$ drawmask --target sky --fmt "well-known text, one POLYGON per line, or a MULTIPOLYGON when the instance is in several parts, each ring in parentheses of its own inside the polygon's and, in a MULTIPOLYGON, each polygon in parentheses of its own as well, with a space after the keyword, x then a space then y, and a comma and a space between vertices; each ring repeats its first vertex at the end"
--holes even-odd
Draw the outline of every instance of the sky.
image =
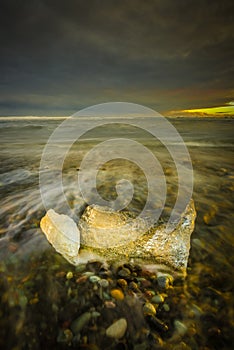
POLYGON ((85 107, 99 103, 119 101, 142 104, 166 115, 234 115, 234 4, 232 0, 128 0, 124 1, 98 0, 0 0, 0 116, 15 115, 70 115, 85 107))

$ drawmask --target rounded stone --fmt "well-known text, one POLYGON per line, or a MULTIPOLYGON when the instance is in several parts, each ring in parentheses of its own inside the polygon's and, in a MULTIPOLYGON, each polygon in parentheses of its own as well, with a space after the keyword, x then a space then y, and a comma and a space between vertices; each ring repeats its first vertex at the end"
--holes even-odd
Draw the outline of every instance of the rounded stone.
POLYGON ((68 273, 67 271, 66 277, 68 280, 73 278, 73 272, 69 271, 68 273))
POLYGON ((121 318, 115 322, 110 326, 106 329, 106 335, 111 338, 119 339, 123 337, 127 329, 127 322, 125 318, 121 318))
POLYGON ((132 282, 129 283, 129 288, 133 290, 134 291, 138 291, 138 287, 137 283, 136 283, 132 281, 132 282))
POLYGON ((83 328, 90 320, 92 315, 91 314, 90 312, 85 312, 79 317, 73 321, 71 325, 71 329, 74 334, 78 334, 83 328))
POLYGON ((125 267, 121 268, 118 272, 118 276, 123 277, 129 277, 131 274, 131 272, 128 268, 125 267))
POLYGON ((162 276, 158 276, 157 280, 158 284, 159 287, 163 289, 168 289, 173 282, 173 277, 169 275, 160 275, 162 276))
POLYGON ((106 288, 110 285, 109 284, 108 280, 104 279, 100 279, 98 282, 98 283, 101 287, 106 288))
POLYGON ((89 277, 89 281, 92 283, 96 283, 100 281, 100 277, 99 277, 95 275, 89 277))
POLYGON ((167 312, 171 311, 170 310, 170 306, 166 303, 163 304, 163 309, 167 312))
POLYGON ((148 302, 144 304, 143 309, 143 313, 146 315, 154 315, 152 316, 156 315, 156 310, 153 304, 152 304, 148 302))
POLYGON ((185 335, 186 334, 188 329, 186 325, 180 321, 179 320, 175 320, 174 323, 175 329, 176 329, 178 334, 181 336, 185 335))
POLYGON ((127 286, 128 285, 126 280, 124 279, 118 279, 117 282, 118 285, 123 288, 126 288, 127 286))
POLYGON ((163 295, 159 294, 154 296, 153 297, 151 300, 152 302, 156 304, 163 303, 164 302, 164 298, 163 295))
POLYGON ((112 289, 110 293, 113 298, 117 300, 122 300, 124 299, 124 295, 122 291, 119 289, 112 289))

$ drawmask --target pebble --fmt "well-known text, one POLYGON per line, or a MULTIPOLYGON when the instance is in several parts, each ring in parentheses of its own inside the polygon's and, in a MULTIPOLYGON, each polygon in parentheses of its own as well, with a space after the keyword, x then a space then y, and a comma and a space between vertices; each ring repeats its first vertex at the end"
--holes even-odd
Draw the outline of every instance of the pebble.
POLYGON ((96 276, 97 275, 93 275, 89 277, 89 281, 92 283, 96 283, 100 281, 100 277, 96 276))
POLYGON ((77 284, 81 284, 86 282, 88 278, 87 276, 83 276, 79 277, 76 281, 77 284))
POLYGON ((163 304, 163 309, 167 312, 171 311, 170 310, 170 306, 166 303, 163 304))
POLYGON ((125 318, 121 318, 115 322, 110 326, 106 329, 106 334, 107 336, 112 338, 119 339, 123 337, 127 329, 127 322, 125 318))
POLYGON ((116 306, 116 304, 114 302, 110 301, 105 301, 105 303, 104 303, 107 308, 115 308, 116 306))
POLYGON ((154 298, 151 299, 151 303, 152 302, 156 304, 163 303, 164 302, 164 298, 163 295, 159 294, 152 297, 154 298))
POLYGON ((144 294, 147 299, 153 298, 152 297, 156 294, 154 292, 153 294, 151 290, 146 290, 144 294))
POLYGON ((118 279, 117 282, 118 285, 123 288, 126 288, 128 284, 126 280, 124 279, 118 279))
POLYGON ((156 315, 156 310, 153 304, 152 304, 148 302, 144 304, 143 309, 143 313, 146 315, 156 315))
POLYGON ((112 289, 110 293, 111 295, 111 296, 117 300, 122 300, 124 299, 124 295, 122 291, 119 289, 113 289, 113 291, 112 289))
POLYGON ((67 271, 66 278, 69 280, 73 278, 73 272, 69 271, 68 273, 67 271))
POLYGON ((136 283, 132 281, 132 282, 129 283, 129 288, 133 290, 134 291, 138 291, 139 290, 138 287, 137 283, 136 283))
POLYGON ((71 327, 72 332, 75 334, 79 333, 83 328, 90 320, 92 315, 91 314, 90 312, 86 312, 72 322, 71 327))
POLYGON ((94 272, 88 271, 84 272, 83 271, 82 275, 85 276, 89 277, 95 275, 94 272))
POLYGON ((109 284, 108 280, 104 279, 100 279, 98 282, 98 283, 101 287, 106 288, 110 285, 109 284))
POLYGON ((162 276, 158 276, 157 280, 158 284, 159 287, 163 289, 168 289, 172 283, 173 281, 173 280, 172 276, 168 275, 160 275, 162 276))
POLYGON ((186 325, 180 321, 179 320, 175 320, 174 323, 175 329, 176 329, 178 334, 181 336, 185 335, 188 329, 186 325))
POLYGON ((111 296, 107 293, 103 291, 102 295, 103 293, 103 298, 107 300, 110 300, 111 298, 111 296))
POLYGON ((152 283, 150 281, 143 278, 142 280, 141 278, 140 284, 141 282, 141 286, 144 288, 148 288, 151 287, 152 283))
POLYGON ((127 268, 124 267, 122 268, 118 271, 118 276, 123 277, 129 277, 131 275, 131 271, 127 268))

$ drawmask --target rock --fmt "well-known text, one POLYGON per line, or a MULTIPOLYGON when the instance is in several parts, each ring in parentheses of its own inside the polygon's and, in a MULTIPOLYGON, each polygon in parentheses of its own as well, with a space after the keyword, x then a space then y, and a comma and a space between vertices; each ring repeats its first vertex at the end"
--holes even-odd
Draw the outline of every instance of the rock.
POLYGON ((166 303, 163 304, 163 309, 167 312, 171 311, 170 310, 170 306, 166 303))
POLYGON ((88 276, 83 276, 79 277, 76 281, 77 284, 82 284, 86 282, 88 278, 88 276))
POLYGON ((100 277, 99 277, 95 275, 89 277, 89 281, 92 283, 96 283, 100 281, 100 277))
POLYGON ((118 278, 117 283, 120 287, 124 289, 125 288, 126 288, 128 284, 126 280, 124 279, 119 279, 118 278))
POLYGON ((145 303, 143 307, 143 311, 144 315, 156 315, 156 310, 154 306, 155 305, 150 304, 152 303, 146 302, 148 303, 145 303))
POLYGON ((181 336, 185 335, 188 329, 186 325, 180 321, 179 320, 175 320, 174 323, 175 328, 178 334, 181 336))
POLYGON ((164 298, 163 295, 159 294, 152 297, 154 298, 151 299, 151 303, 152 302, 156 304, 163 303, 164 302, 164 298))
POLYGON ((78 254, 80 246, 80 234, 76 224, 71 218, 66 215, 56 213, 53 209, 50 209, 42 219, 41 218, 40 226, 42 230, 46 236, 48 240, 52 245, 58 253, 59 253, 67 260, 74 265, 78 264, 78 254))
POLYGON ((104 305, 108 308, 111 309, 116 307, 116 304, 111 301, 105 301, 104 305))
POLYGON ((122 291, 119 289, 112 289, 110 293, 113 298, 117 300, 122 300, 124 299, 124 295, 122 291))
POLYGON ((119 277, 124 278, 129 277, 131 275, 131 271, 127 268, 123 267, 125 268, 121 268, 118 272, 119 273, 117 273, 119 277))
POLYGON ((68 280, 73 278, 73 274, 70 270, 66 275, 66 277, 68 280))
POLYGON ((108 280, 104 279, 100 279, 98 282, 98 283, 101 287, 106 288, 110 285, 109 284, 108 280))
POLYGON ((119 339, 123 337, 127 329, 127 322, 125 318, 121 318, 106 329, 106 334, 107 336, 112 338, 119 339))
POLYGON ((88 276, 86 277, 94 276, 94 272, 88 271, 86 271, 82 273, 82 276, 88 276))
POLYGON ((132 281, 132 282, 129 283, 129 289, 130 289, 136 292, 140 290, 139 289, 137 283, 136 283, 132 281))
POLYGON ((172 283, 173 281, 173 280, 172 276, 168 275, 160 275, 160 277, 159 275, 157 279, 158 285, 159 287, 163 289, 168 289, 172 283))
POLYGON ((82 315, 72 322, 71 327, 71 331, 72 329, 73 334, 78 334, 83 328, 90 320, 92 315, 90 312, 86 312, 82 314, 82 315))

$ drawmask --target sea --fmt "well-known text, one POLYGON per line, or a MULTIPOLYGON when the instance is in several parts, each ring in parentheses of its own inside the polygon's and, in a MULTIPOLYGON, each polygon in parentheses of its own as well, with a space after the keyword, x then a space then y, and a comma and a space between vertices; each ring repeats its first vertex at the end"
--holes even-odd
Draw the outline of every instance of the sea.
MULTIPOLYGON (((137 215, 142 211, 149 198, 149 193, 152 189, 146 188, 154 175, 156 184, 149 208, 162 208, 161 215, 165 220, 169 218, 180 189, 178 183, 188 180, 178 170, 173 152, 168 151, 169 147, 146 130, 139 130, 134 127, 126 126, 126 121, 120 124, 102 125, 93 129, 91 120, 89 129, 78 140, 70 139, 67 130, 61 142, 57 139, 54 145, 50 137, 65 119, 61 117, 0 117, 0 272, 1 276, 0 289, 0 346, 5 349, 77 348, 85 349, 130 349, 231 349, 234 341, 232 329, 234 325, 233 310, 234 219, 233 215, 234 165, 234 120, 229 118, 168 118, 167 120, 183 139, 183 145, 188 151, 183 161, 186 167, 189 161, 190 172, 189 193, 194 200, 197 216, 194 231, 191 236, 191 246, 186 277, 183 283, 183 293, 173 294, 173 306, 164 320, 172 325, 170 336, 161 335, 160 331, 155 333, 160 339, 148 335, 150 331, 146 326, 145 338, 130 338, 128 332, 122 340, 117 339, 105 343, 101 331, 94 337, 96 324, 92 323, 92 327, 84 327, 78 336, 68 332, 69 324, 61 324, 58 308, 67 303, 67 298, 72 296, 72 287, 69 287, 69 279, 64 278, 65 298, 62 284, 57 288, 55 277, 74 269, 50 246, 40 228, 40 221, 50 207, 60 213, 67 214, 78 220, 87 202, 94 202, 97 194, 88 178, 84 180, 89 191, 84 197, 78 183, 78 178, 82 171, 82 160, 94 148, 96 153, 86 158, 86 167, 92 168, 92 162, 98 158, 95 166, 101 166, 90 174, 95 177, 97 191, 105 203, 113 201, 120 193, 124 199, 125 191, 133 196, 124 202, 125 208, 137 215), (149 172, 149 163, 141 157, 140 152, 133 152, 129 143, 124 144, 124 156, 121 160, 121 152, 111 152, 106 156, 110 143, 103 150, 97 146, 111 138, 132 139, 145 149, 150 150, 156 159, 158 173, 149 172), (61 329, 66 330, 64 338, 61 335, 61 329), (48 311, 55 315, 51 321, 48 311), (120 185, 120 191, 115 186, 117 181, 120 185), (120 183, 124 179, 122 191, 120 183), (56 148, 56 153, 49 153, 56 148)), ((120 308, 114 319, 123 318, 124 311, 120 308)), ((172 151, 178 140, 169 139, 172 151)), ((78 127, 83 123, 82 119, 78 123, 78 127)))

